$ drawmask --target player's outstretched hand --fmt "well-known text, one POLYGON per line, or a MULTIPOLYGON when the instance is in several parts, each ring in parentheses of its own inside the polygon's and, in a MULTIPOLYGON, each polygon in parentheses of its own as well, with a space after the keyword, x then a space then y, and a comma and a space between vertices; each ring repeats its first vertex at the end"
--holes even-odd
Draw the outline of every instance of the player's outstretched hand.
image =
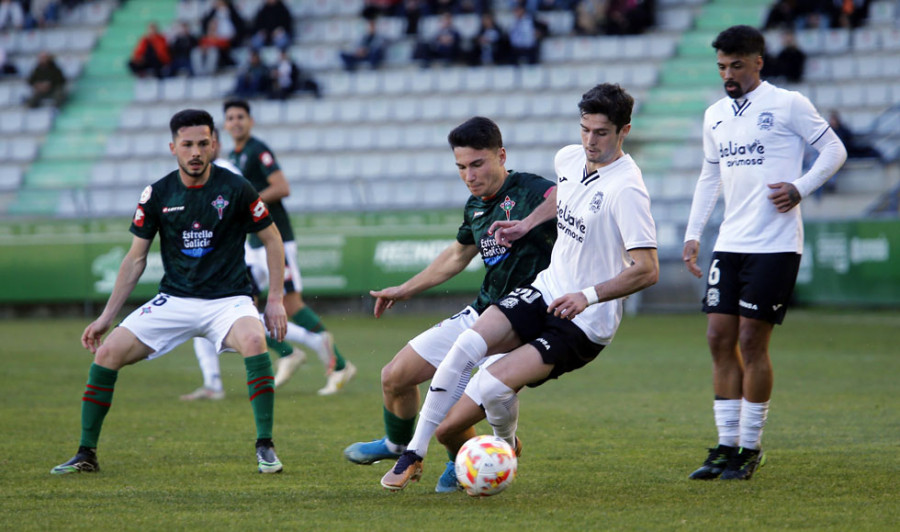
POLYGON ((493 222, 488 231, 488 235, 493 235, 497 243, 505 247, 511 247, 513 242, 519 239, 527 233, 529 229, 521 220, 515 220, 505 221, 502 220, 493 222))
POLYGON ((282 304, 267 302, 264 313, 265 326, 271 337, 278 341, 283 341, 286 334, 287 326, 287 318, 285 308, 282 304))
POLYGON ((589 306, 586 296, 580 292, 574 292, 562 296, 553 301, 548 307, 547 312, 552 314, 557 317, 570 320, 582 312, 589 306))
POLYGON ((786 213, 794 207, 799 204, 802 198, 796 187, 792 183, 782 182, 772 184, 768 184, 767 187, 774 191, 768 197, 777 209, 779 213, 786 213))
POLYGON ((373 290, 369 292, 372 297, 376 298, 374 313, 374 317, 379 318, 387 310, 393 307, 395 301, 400 300, 407 299, 407 297, 399 287, 390 287, 377 291, 373 290))
POLYGON ((683 260, 688 271, 699 279, 702 275, 702 270, 696 265, 699 251, 699 242, 696 240, 690 240, 685 242, 683 250, 683 260))
POLYGON ((82 335, 81 341, 84 348, 95 354, 102 342, 102 338, 109 328, 109 323, 102 321, 99 318, 87 326, 82 335))

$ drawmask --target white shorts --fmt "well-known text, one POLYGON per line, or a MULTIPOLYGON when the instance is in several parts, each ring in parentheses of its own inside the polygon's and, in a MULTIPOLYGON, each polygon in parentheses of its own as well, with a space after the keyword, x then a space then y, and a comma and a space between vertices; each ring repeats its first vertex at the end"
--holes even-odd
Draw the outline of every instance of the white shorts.
MULTIPOLYGON (((261 291, 267 289, 269 284, 269 277, 265 247, 253 248, 245 241, 245 261, 250 270, 252 276, 261 291)), ((302 292, 302 279, 297 258, 297 245, 295 241, 284 242, 284 249, 286 262, 284 283, 285 293, 302 292)))
POLYGON ((423 359, 436 368, 446 356, 453 344, 462 332, 471 328, 479 317, 479 313, 470 306, 468 306, 460 312, 446 319, 407 342, 423 359))
MULTIPOLYGON (((445 320, 417 336, 407 343, 424 359, 436 369, 443 360, 455 341, 461 333, 473 326, 479 315, 471 306, 467 306, 464 310, 445 320)), ((501 354, 488 357, 482 362, 466 388, 465 393, 477 404, 481 405, 481 400, 477 385, 479 373, 486 367, 502 358, 506 354, 501 354)))
POLYGON ((217 299, 182 298, 161 293, 128 315, 120 324, 131 332, 143 343, 154 351, 147 359, 152 359, 165 354, 184 342, 196 336, 204 337, 215 345, 217 352, 223 352, 222 343, 235 322, 241 317, 252 317, 259 320, 259 314, 250 296, 235 296, 217 299))

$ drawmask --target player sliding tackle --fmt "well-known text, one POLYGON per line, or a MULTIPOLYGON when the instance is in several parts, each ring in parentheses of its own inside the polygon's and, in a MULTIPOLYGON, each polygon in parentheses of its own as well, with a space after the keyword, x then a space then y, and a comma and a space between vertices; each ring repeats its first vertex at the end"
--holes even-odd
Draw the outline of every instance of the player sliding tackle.
MULTIPOLYGON (((650 201, 639 168, 621 147, 631 128, 632 97, 617 85, 601 84, 584 94, 579 105, 582 144, 566 146, 556 154, 557 194, 557 238, 548 268, 539 273, 533 283, 519 287, 485 310, 470 330, 462 332, 434 374, 413 438, 393 468, 380 481, 386 489, 399 490, 420 477, 430 438, 446 416, 450 424, 475 419, 480 401, 495 434, 515 447, 518 416, 517 391, 525 385, 535 387, 580 368, 595 358, 611 341, 621 320, 624 297, 654 284, 658 278, 655 225, 650 212, 650 201), (467 385, 471 368, 497 353, 509 353, 478 372, 467 392, 467 399, 459 401, 467 385)), ((495 239, 500 243, 514 242, 540 221, 553 218, 553 213, 539 210, 522 221, 498 222, 495 239)), ((444 432, 444 441, 451 441, 454 430, 444 432)))

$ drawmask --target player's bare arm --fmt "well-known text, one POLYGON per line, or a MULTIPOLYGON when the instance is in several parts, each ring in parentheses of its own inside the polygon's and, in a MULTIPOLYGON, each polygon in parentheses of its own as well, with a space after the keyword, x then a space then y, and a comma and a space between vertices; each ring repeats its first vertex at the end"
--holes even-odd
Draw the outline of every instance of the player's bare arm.
POLYGON ((689 240, 685 242, 683 250, 683 260, 688 271, 693 275, 699 279, 702 275, 702 270, 697 266, 697 262, 699 251, 699 241, 695 240, 689 240))
POLYGON ((523 220, 495 221, 488 230, 488 234, 493 235, 497 243, 505 247, 511 247, 512 243, 521 238, 533 228, 540 224, 556 217, 556 186, 549 189, 544 201, 537 207, 523 220))
MULTIPOLYGON (((659 266, 656 248, 637 248, 629 250, 632 260, 632 264, 613 278, 608 280, 593 287, 598 303, 617 299, 635 293, 656 283, 659 275, 659 266)), ((564 319, 571 319, 581 313, 589 306, 588 297, 582 292, 574 292, 562 296, 553 301, 548 307, 548 312, 564 319)))
POLYGON ((267 176, 268 186, 259 192, 260 196, 266 204, 270 204, 274 203, 290 195, 290 186, 282 170, 278 170, 267 176))
POLYGON ((82 346, 94 353, 99 347, 103 336, 108 330, 116 316, 133 290, 145 269, 149 250, 152 240, 141 238, 134 235, 130 248, 122 262, 112 292, 102 313, 96 320, 87 326, 82 335, 82 346))
POLYGON ((768 184, 767 187, 774 191, 766 197, 774 204, 779 213, 783 213, 787 212, 800 203, 801 199, 801 194, 793 184, 785 182, 781 182, 773 184, 768 184))
POLYGON ((282 342, 287 328, 287 317, 283 302, 284 290, 283 286, 285 261, 283 244, 281 235, 274 223, 256 233, 262 242, 266 250, 267 264, 269 271, 269 289, 264 314, 266 326, 275 339, 282 342))
POLYGON ((463 271, 470 262, 478 253, 478 248, 473 245, 464 245, 458 242, 454 242, 446 248, 423 270, 399 286, 391 287, 376 291, 370 291, 370 295, 376 298, 374 313, 376 318, 380 317, 384 312, 392 307, 395 301, 408 299, 419 293, 446 281, 463 271))

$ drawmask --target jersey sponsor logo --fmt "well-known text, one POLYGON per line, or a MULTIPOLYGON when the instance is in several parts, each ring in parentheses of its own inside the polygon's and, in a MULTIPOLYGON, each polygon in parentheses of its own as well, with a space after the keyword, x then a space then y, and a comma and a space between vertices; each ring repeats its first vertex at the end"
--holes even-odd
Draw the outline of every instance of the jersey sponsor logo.
POLYGON ((574 239, 579 243, 583 243, 586 231, 586 226, 583 218, 576 218, 573 213, 570 213, 568 205, 563 206, 559 203, 557 209, 557 227, 562 233, 574 239))
POLYGON ((755 304, 740 299, 738 303, 740 307, 752 310, 758 310, 758 306, 755 304))
POLYGON ((731 141, 726 144, 719 143, 719 150, 720 160, 725 160, 727 167, 742 166, 756 166, 764 164, 765 158, 765 146, 756 138, 752 143, 746 144, 741 144, 731 141))
POLYGON ((139 205, 136 209, 133 220, 133 223, 138 227, 143 227, 145 218, 145 214, 142 207, 139 205))
POLYGON ((139 200, 139 204, 145 204, 150 198, 152 194, 152 186, 149 186, 149 185, 144 188, 142 192, 139 200))
POLYGON ((720 302, 720 292, 718 288, 709 288, 707 292, 706 298, 706 302, 707 306, 714 307, 718 306, 720 302))
POLYGON ((185 206, 181 205, 183 206, 163 207, 162 212, 164 214, 170 213, 173 212, 179 212, 184 210, 185 206))
POLYGON ((217 210, 219 220, 223 220, 223 215, 224 209, 231 203, 226 200, 220 195, 210 204, 217 210))
POLYGON ((191 226, 191 229, 182 231, 182 247, 181 252, 185 255, 196 258, 202 257, 214 249, 210 246, 215 233, 211 230, 203 229, 201 223, 194 221, 191 226))
POLYGON ((503 202, 500 203, 500 208, 504 211, 506 216, 506 220, 509 221, 510 219, 510 214, 512 210, 515 206, 516 202, 512 200, 509 196, 506 196, 503 202))
POLYGON ((269 215, 269 213, 265 204, 260 197, 250 206, 250 211, 254 222, 258 222, 269 215))
POLYGON ((591 200, 589 208, 592 213, 596 213, 599 212, 604 197, 604 193, 602 191, 598 191, 591 200))
POLYGON ((274 157, 267 151, 260 154, 260 160, 264 166, 269 167, 274 164, 274 157))
POLYGON ((769 112, 762 112, 758 117, 757 124, 760 130, 766 131, 771 129, 774 125, 774 117, 773 113, 769 112))
POLYGON ((499 245, 493 236, 489 236, 480 239, 479 246, 482 257, 485 265, 490 266, 497 264, 509 256, 509 249, 499 245))

